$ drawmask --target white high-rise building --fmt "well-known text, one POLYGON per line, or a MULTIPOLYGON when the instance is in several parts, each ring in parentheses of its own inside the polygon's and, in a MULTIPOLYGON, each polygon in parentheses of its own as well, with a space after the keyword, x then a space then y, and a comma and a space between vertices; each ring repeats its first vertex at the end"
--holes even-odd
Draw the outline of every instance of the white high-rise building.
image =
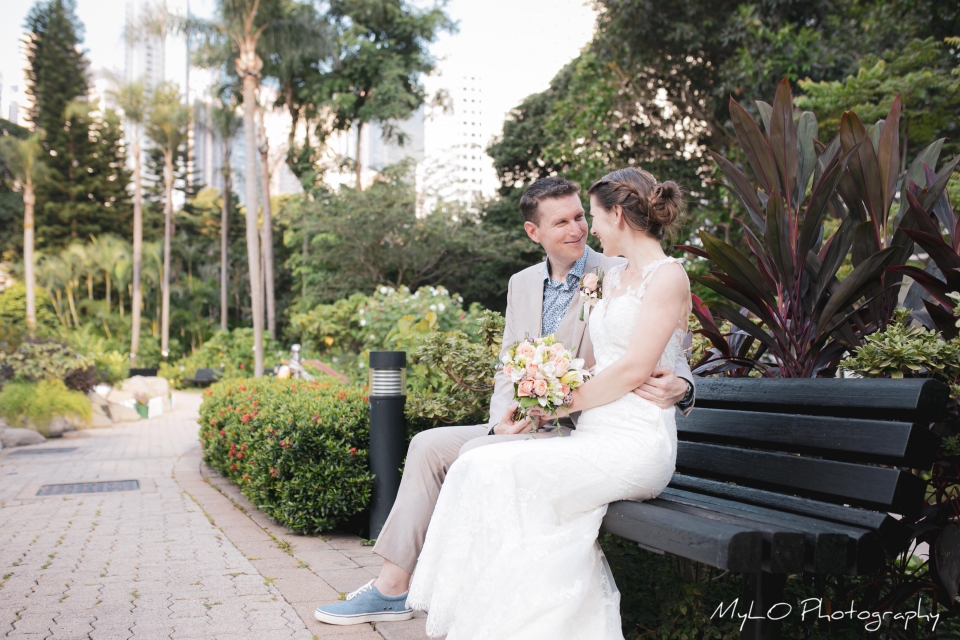
POLYGON ((19 85, 12 85, 10 88, 10 96, 8 106, 8 114, 7 119, 14 124, 20 124, 19 119, 19 114, 20 108, 18 100, 19 89, 19 85))
POLYGON ((480 79, 473 75, 464 75, 454 81, 454 86, 450 92, 453 104, 453 112, 452 116, 455 120, 455 133, 452 146, 453 164, 456 168, 456 175, 465 192, 481 196, 483 189, 483 171, 487 157, 484 150, 486 146, 483 133, 483 95, 480 79))
POLYGON ((429 191, 444 199, 460 201, 469 204, 493 194, 497 186, 496 174, 493 168, 492 160, 486 153, 486 148, 495 134, 490 125, 491 119, 484 103, 484 83, 479 73, 459 72, 436 78, 441 82, 449 97, 446 110, 434 106, 428 119, 427 134, 427 172, 426 181, 429 191))
MULTIPOLYGON (((145 35, 126 41, 124 79, 128 83, 136 81, 142 82, 149 91, 164 81, 165 77, 165 44, 164 39, 158 36, 145 35)), ((152 0, 126 0, 126 22, 128 30, 135 27, 159 5, 152 0)))

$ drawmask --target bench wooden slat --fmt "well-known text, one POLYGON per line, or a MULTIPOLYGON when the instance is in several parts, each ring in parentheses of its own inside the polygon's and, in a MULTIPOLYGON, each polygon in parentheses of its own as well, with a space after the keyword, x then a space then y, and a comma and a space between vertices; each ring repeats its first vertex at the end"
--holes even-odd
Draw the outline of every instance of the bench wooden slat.
POLYGON ((603 530, 659 550, 691 559, 718 568, 738 572, 758 572, 762 570, 762 533, 747 527, 728 524, 668 509, 645 502, 621 501, 610 504, 603 522, 603 530))
POLYGON ((927 423, 940 419, 944 414, 949 392, 948 387, 941 382, 929 379, 856 379, 821 378, 805 379, 703 378, 697 380, 696 405, 702 407, 819 415, 927 423))
POLYGON ((850 575, 859 575, 871 572, 882 564, 883 548, 877 533, 869 529, 781 511, 755 505, 674 488, 668 487, 657 497, 663 500, 719 512, 731 516, 766 522, 806 533, 807 553, 805 570, 817 573, 846 573, 850 575))
POLYGON ((678 436, 684 440, 734 444, 819 455, 837 460, 894 464, 923 469, 931 468, 939 437, 925 425, 911 423, 721 409, 695 408, 687 418, 677 420, 678 436))
POLYGON ((851 504, 903 514, 914 514, 919 510, 924 493, 925 482, 908 472, 893 468, 876 467, 776 453, 709 444, 680 441, 678 448, 676 467, 683 472, 688 470, 740 480, 745 484, 767 489, 786 489, 825 501, 851 504))
POLYGON ((700 494, 711 495, 784 512, 802 515, 875 531, 887 552, 893 555, 899 554, 906 548, 911 532, 909 527, 895 518, 885 513, 837 505, 806 498, 783 494, 726 482, 677 473, 672 477, 669 487, 686 490, 700 494))
MULTIPOLYGON (((716 510, 706 509, 670 499, 658 497, 647 502, 652 505, 692 515, 709 520, 755 529, 761 533, 763 546, 762 557, 762 569, 767 572, 792 574, 804 571, 807 567, 807 557, 808 553, 806 535, 801 531, 762 519, 751 518, 747 514, 733 515, 716 510)), ((847 541, 846 536, 842 536, 843 558, 839 565, 845 565, 847 541)))

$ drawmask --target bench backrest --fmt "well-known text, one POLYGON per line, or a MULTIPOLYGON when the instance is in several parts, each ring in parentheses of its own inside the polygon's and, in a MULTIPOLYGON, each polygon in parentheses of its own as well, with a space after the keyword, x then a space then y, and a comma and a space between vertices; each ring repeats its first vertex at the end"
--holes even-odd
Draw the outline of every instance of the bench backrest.
POLYGON ((743 379, 707 378, 698 380, 696 406, 688 418, 677 417, 678 440, 677 469, 671 486, 718 494, 726 491, 730 481, 760 496, 769 502, 771 493, 912 516, 922 507, 926 483, 909 470, 930 470, 940 438, 929 429, 930 423, 943 417, 948 399, 948 387, 937 381, 925 379, 743 379))
POLYGON ((213 369, 205 368, 199 368, 194 377, 197 380, 216 380, 216 376, 213 369))

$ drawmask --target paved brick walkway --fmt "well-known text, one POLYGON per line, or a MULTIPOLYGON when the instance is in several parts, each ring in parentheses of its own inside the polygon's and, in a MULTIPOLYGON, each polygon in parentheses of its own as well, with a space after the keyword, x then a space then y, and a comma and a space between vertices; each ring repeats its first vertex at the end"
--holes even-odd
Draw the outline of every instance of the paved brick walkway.
POLYGON ((196 422, 199 394, 179 393, 176 399, 178 410, 156 419, 116 428, 84 431, 34 447, 0 452, 0 638, 106 639, 137 638, 253 639, 350 637, 359 640, 424 640, 422 616, 403 623, 333 627, 316 622, 311 613, 318 604, 333 602, 376 575, 381 561, 354 536, 299 537, 268 521, 231 486, 201 465, 196 422), (42 484, 124 480, 140 480, 140 491, 35 497, 42 484), (76 451, 25 456, 16 451, 76 447, 76 451))

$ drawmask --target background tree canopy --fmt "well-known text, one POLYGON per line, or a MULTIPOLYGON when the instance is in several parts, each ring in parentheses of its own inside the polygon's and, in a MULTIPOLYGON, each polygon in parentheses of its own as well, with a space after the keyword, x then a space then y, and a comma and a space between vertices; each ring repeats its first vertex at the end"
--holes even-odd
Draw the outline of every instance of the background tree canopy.
MULTIPOLYGON (((737 152, 727 102, 732 95, 756 116, 755 99, 770 99, 779 80, 786 77, 808 94, 798 102, 821 118, 821 139, 826 143, 835 133, 843 110, 856 109, 867 123, 883 117, 898 92, 903 92, 902 158, 945 135, 958 145, 960 113, 957 69, 960 28, 960 5, 929 0, 887 1, 785 2, 770 0, 761 2, 681 0, 664 4, 641 0, 599 0, 596 35, 580 56, 555 75, 548 90, 528 97, 510 113, 500 137, 488 148, 501 182, 500 198, 516 200, 515 191, 543 176, 561 173, 587 186, 610 170, 629 165, 641 165, 659 178, 676 180, 689 192, 691 210, 687 231, 694 237, 700 227, 731 241, 730 218, 740 213, 735 203, 718 187, 716 169, 705 150, 736 157, 737 152)), ((501 204, 492 202, 487 208, 495 221, 501 204)))

